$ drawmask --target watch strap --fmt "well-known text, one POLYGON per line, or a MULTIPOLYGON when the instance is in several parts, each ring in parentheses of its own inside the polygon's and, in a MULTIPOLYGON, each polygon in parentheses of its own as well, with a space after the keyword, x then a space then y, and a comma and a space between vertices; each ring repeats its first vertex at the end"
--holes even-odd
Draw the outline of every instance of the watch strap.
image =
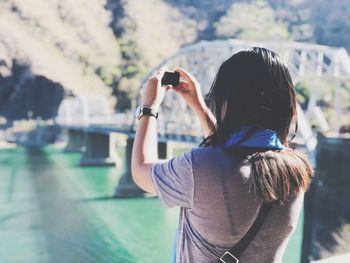
POLYGON ((150 107, 142 106, 140 110, 139 120, 142 116, 152 116, 156 118, 157 120, 158 116, 158 112, 157 112, 151 108, 150 107))

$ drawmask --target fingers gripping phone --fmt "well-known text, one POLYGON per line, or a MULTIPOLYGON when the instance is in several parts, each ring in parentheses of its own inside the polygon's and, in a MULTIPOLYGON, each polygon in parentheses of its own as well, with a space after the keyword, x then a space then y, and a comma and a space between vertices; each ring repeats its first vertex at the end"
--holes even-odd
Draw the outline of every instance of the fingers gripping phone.
POLYGON ((179 85, 180 81, 180 73, 175 71, 176 72, 170 72, 166 71, 163 76, 161 80, 161 84, 162 86, 171 85, 175 87, 179 85))

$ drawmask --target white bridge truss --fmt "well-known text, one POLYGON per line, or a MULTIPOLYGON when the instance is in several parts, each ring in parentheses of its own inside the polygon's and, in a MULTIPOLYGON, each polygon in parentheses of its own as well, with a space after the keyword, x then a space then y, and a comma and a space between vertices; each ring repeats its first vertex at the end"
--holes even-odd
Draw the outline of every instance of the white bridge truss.
MULTIPOLYGON (((187 46, 183 48, 175 54, 166 59, 149 73, 145 80, 152 75, 162 67, 172 70, 176 67, 184 68, 195 76, 201 84, 203 95, 207 94, 210 88, 215 75, 219 67, 222 63, 236 52, 256 46, 265 47, 274 51, 280 55, 288 65, 293 79, 294 83, 305 80, 312 84, 310 98, 307 111, 304 113, 299 106, 299 136, 310 151, 315 147, 316 141, 308 123, 313 118, 312 123, 316 123, 322 131, 328 131, 331 125, 332 131, 337 131, 340 125, 339 116, 341 116, 344 106, 341 102, 340 90, 344 82, 350 81, 350 59, 348 54, 344 48, 338 48, 311 44, 292 42, 252 42, 233 39, 227 40, 203 41, 187 46), (317 102, 324 90, 329 89, 330 86, 335 86, 334 97, 335 121, 330 125, 318 107, 317 102)), ((168 134, 181 134, 200 135, 201 133, 199 122, 194 114, 178 96, 174 91, 170 91, 166 96, 165 101, 162 106, 160 115, 159 126, 161 133, 168 134)))

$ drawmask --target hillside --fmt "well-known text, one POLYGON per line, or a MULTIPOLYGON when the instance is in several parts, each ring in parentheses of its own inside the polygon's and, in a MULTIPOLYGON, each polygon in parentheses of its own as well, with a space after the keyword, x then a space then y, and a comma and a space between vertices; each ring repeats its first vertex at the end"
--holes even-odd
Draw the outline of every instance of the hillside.
MULTIPOLYGON (((45 76, 48 80, 63 86, 66 94, 83 95, 99 93, 110 98, 111 106, 115 105, 116 97, 112 95, 113 91, 120 99, 119 103, 122 108, 129 107, 130 98, 136 97, 140 81, 147 70, 160 62, 163 58, 179 49, 182 44, 192 42, 195 38, 195 31, 190 29, 194 22, 186 18, 179 12, 174 11, 171 6, 160 0, 151 0, 144 6, 135 1, 71 0, 2 0, 0 4, 0 103, 0 113, 10 118, 22 118, 23 114, 17 113, 9 115, 5 113, 13 109, 12 105, 23 94, 20 90, 27 86, 27 80, 40 76, 45 76), (26 71, 17 72, 19 68, 26 71), (118 33, 118 27, 123 29, 118 33)), ((19 108, 20 112, 26 111, 19 108)), ((35 82, 30 84, 35 86, 35 82)))
POLYGON ((130 102, 137 97, 140 84, 145 75, 150 70, 158 64, 164 59, 174 53, 183 45, 194 42, 197 38, 196 21, 180 11, 177 7, 175 7, 163 0, 149 0, 144 2, 136 1, 108 0, 106 8, 112 12, 113 19, 111 25, 117 39, 120 44, 122 60, 121 68, 121 78, 116 80, 113 86, 115 93, 119 100, 118 107, 120 109, 130 108, 130 102))
MULTIPOLYGON (((157 0, 137 1, 115 0, 0 0, 0 115, 8 116, 7 112, 14 109, 10 104, 26 100, 15 98, 23 93, 34 97, 27 102, 28 109, 19 109, 22 113, 30 110, 36 94, 20 91, 29 85, 34 87, 36 82, 28 79, 45 79, 49 84, 40 83, 43 87, 48 86, 64 89, 65 96, 74 95, 100 94, 109 98, 111 107, 115 107, 121 111, 130 108, 131 102, 137 98, 140 82, 148 71, 184 45, 204 39, 229 38, 237 38, 253 40, 291 40, 313 42, 337 46, 344 46, 350 51, 350 23, 348 19, 350 12, 348 0, 339 0, 328 2, 321 0, 310 1, 304 0, 257 0, 253 1, 217 0, 214 5, 212 0, 157 0)), ((22 118, 23 114, 14 113, 10 118, 22 118)))
POLYGON ((10 0, 0 1, 0 50, 1 58, 10 68, 12 59, 16 59, 30 65, 33 74, 40 74, 60 83, 66 88, 74 93, 87 93, 97 90, 105 94, 109 94, 108 81, 119 74, 118 68, 121 62, 118 42, 115 39, 112 31, 109 27, 110 15, 104 8, 100 0, 76 0, 72 1, 66 0, 10 0))

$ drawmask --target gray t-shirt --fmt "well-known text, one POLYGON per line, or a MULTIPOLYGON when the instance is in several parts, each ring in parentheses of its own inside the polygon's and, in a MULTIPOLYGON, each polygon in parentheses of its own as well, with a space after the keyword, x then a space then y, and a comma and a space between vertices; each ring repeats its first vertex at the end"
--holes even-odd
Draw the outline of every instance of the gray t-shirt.
MULTIPOLYGON (((156 190, 161 201, 166 207, 180 206, 179 233, 177 243, 176 263, 211 263, 216 262, 222 253, 237 243, 248 230, 258 214, 262 201, 250 188, 250 174, 248 166, 239 164, 232 156, 225 153, 221 148, 203 147, 193 149, 164 163, 154 164, 151 169, 151 174, 156 190)), ((296 226, 302 206, 304 193, 300 193, 282 206, 273 206, 259 232, 240 259, 241 263, 277 263, 282 262, 282 257, 289 239, 296 226)))

